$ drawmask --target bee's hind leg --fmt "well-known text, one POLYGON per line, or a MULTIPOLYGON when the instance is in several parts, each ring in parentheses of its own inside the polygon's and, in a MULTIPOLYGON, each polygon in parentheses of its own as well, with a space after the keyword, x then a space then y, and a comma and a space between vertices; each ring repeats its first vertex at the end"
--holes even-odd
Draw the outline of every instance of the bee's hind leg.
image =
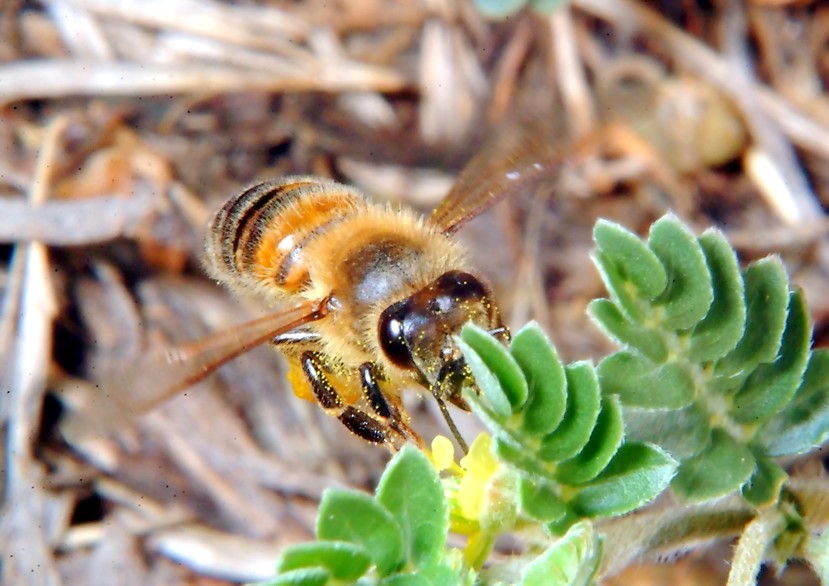
MULTIPOLYGON (((379 403, 375 404, 369 399, 369 404, 378 415, 374 416, 354 405, 347 405, 335 388, 328 373, 328 364, 323 354, 308 350, 301 355, 300 362, 304 373, 309 382, 316 400, 326 413, 338 418, 350 431, 362 439, 371 443, 387 445, 392 451, 398 451, 406 442, 406 436, 393 423, 393 419, 385 417, 378 409, 379 403)), ((389 414, 394 411, 389 407, 389 414)))

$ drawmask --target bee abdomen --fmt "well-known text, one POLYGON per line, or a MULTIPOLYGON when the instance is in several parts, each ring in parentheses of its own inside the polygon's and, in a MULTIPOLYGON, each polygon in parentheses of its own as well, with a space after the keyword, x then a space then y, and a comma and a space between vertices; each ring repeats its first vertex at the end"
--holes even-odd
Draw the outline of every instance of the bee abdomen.
POLYGON ((254 185, 226 203, 216 215, 210 225, 207 243, 207 255, 213 274, 224 280, 232 280, 237 284, 266 284, 279 287, 285 293, 295 293, 308 285, 309 277, 307 260, 302 253, 308 244, 331 227, 349 217, 364 200, 357 190, 335 182, 317 178, 300 176, 283 178, 254 185))

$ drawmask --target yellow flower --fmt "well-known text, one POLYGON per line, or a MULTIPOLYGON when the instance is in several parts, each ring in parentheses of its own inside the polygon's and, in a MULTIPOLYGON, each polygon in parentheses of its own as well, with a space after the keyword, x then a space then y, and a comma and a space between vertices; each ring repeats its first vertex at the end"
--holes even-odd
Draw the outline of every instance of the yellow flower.
POLYGON ((439 434, 433 440, 431 446, 431 453, 426 454, 432 462, 437 471, 441 472, 457 466, 454 461, 454 446, 448 438, 439 434))
POLYGON ((463 557, 470 566, 479 568, 485 560, 498 533, 511 527, 515 519, 516 508, 514 496, 517 492, 517 487, 513 486, 514 475, 501 465, 491 452, 492 438, 483 432, 474 440, 467 455, 460 460, 460 466, 454 462, 454 446, 448 438, 437 436, 432 443, 432 450, 428 455, 438 471, 447 472, 442 480, 449 504, 450 514, 450 527, 453 532, 469 536, 463 557))
POLYGON ((469 519, 479 520, 481 515, 485 492, 489 481, 498 469, 498 462, 491 453, 492 437, 482 432, 474 441, 467 456, 461 459, 460 466, 465 472, 461 480, 458 495, 462 515, 469 519))

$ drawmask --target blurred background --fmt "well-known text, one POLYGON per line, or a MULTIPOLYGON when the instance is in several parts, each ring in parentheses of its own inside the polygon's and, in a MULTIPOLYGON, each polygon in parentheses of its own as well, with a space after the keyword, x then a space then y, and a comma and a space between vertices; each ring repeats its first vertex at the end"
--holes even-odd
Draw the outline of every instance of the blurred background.
MULTIPOLYGON (((599 358, 611 349, 584 314, 587 302, 605 293, 589 257, 594 220, 608 217, 642 234, 653 220, 670 211, 697 230, 719 226, 747 262, 777 251, 809 301, 818 346, 829 336, 829 265, 826 210, 829 197, 829 4, 816 0, 577 0, 533 5, 440 0, 197 1, 193 0, 0 0, 0 422, 3 478, 0 520, 0 577, 4 584, 221 584, 269 576, 282 546, 313 537, 315 506, 323 489, 334 486, 372 489, 389 454, 352 437, 338 422, 290 393, 282 360, 271 348, 257 348, 147 415, 115 421, 116 434, 72 434, 68 422, 118 391, 111 383, 122 367, 151 349, 188 342, 262 314, 267 308, 232 296, 205 277, 201 267, 205 225, 215 209, 252 181, 288 174, 317 174, 353 184, 377 201, 412 207, 426 214, 442 199, 467 161, 476 156, 475 174, 506 165, 499 153, 514 132, 533 132, 560 154, 556 173, 470 222, 459 233, 479 270, 491 279, 507 320, 514 329, 532 318, 541 322, 566 360, 599 358)), ((614 584, 724 584, 732 544, 725 543, 666 565, 641 565, 615 578, 614 584)), ((434 405, 410 392, 414 425, 427 439, 445 430, 434 405)), ((765 571, 763 584, 813 584, 809 571, 793 565, 780 577, 765 571)), ((822 471, 822 462, 815 458, 792 464, 822 471)), ((475 422, 462 420, 463 433, 473 435, 475 422)))

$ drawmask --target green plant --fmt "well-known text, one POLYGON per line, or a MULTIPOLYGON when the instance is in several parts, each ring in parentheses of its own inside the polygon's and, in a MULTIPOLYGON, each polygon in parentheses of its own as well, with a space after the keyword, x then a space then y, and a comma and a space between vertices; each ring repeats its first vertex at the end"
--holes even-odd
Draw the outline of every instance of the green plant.
POLYGON ((729 583, 752 584, 764 559, 782 567, 793 558, 806 559, 825 582, 829 576, 829 556, 823 530, 829 522, 829 484, 822 478, 792 478, 776 459, 809 452, 829 437, 829 350, 810 351, 811 327, 801 292, 792 290, 781 262, 773 256, 753 263, 741 272, 734 252, 720 233, 711 229, 698 238, 669 215, 654 223, 646 243, 617 224, 600 221, 593 232, 597 248, 594 257, 611 297, 590 303, 589 316, 621 349, 594 366, 587 361, 564 365, 538 326, 531 324, 516 333, 507 349, 481 329, 466 326, 457 341, 478 385, 465 391, 465 399, 490 430, 472 443, 470 453, 456 464, 449 441, 438 437, 428 455, 408 446, 392 460, 374 496, 329 490, 321 502, 317 531, 320 541, 286 549, 271 584, 588 584, 641 556, 685 550, 712 538, 740 535, 729 583), (520 534, 527 548, 520 556, 484 567, 496 538, 507 531, 520 534), (678 499, 677 505, 620 516, 640 508, 669 488, 678 499), (449 530, 468 536, 463 552, 445 545, 449 530))
POLYGON ((475 6, 482 14, 490 18, 497 19, 507 18, 515 14, 526 5, 530 6, 532 10, 540 14, 550 14, 566 4, 568 0, 475 0, 475 6))

